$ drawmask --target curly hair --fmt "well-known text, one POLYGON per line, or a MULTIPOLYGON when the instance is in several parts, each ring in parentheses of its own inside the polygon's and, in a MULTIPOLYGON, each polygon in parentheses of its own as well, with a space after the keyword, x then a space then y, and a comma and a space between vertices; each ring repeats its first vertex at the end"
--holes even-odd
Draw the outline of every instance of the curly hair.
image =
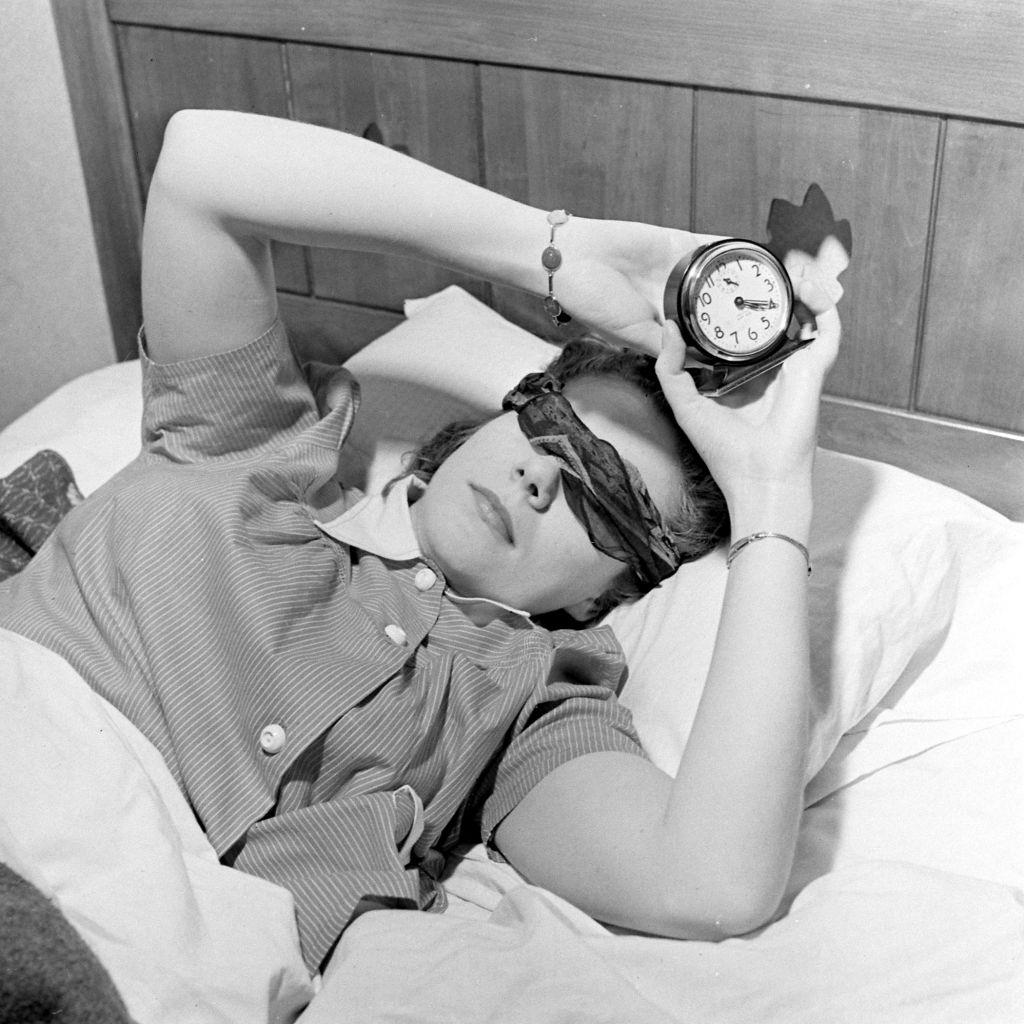
MULTIPOLYGON (((655 373, 653 358, 591 338, 569 341, 546 369, 562 384, 577 378, 608 377, 627 382, 651 401, 657 413, 674 427, 677 454, 683 477, 672 507, 663 511, 664 521, 684 562, 696 559, 713 549, 729 532, 729 516, 724 496, 686 435, 678 426, 655 373)), ((427 483, 444 460, 455 451, 489 419, 485 418, 450 422, 407 456, 406 471, 427 483)), ((593 622, 622 602, 635 600, 646 592, 646 587, 625 567, 618 579, 597 600, 593 622)))

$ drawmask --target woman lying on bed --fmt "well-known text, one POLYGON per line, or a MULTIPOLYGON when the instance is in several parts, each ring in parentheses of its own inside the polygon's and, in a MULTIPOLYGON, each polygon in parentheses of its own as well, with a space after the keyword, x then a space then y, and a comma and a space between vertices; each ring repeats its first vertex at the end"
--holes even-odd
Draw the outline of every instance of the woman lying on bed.
POLYGON ((327 378, 319 406, 280 326, 269 250, 273 240, 421 256, 544 297, 549 276, 538 257, 553 232, 545 212, 508 200, 364 140, 308 125, 235 113, 183 112, 172 118, 149 195, 144 240, 144 449, 133 463, 71 513, 29 567, 0 587, 0 623, 57 651, 157 745, 223 861, 281 884, 293 892, 306 964, 318 968, 353 915, 379 905, 443 909, 442 854, 471 828, 523 874, 607 922, 670 936, 712 938, 750 931, 774 913, 790 870, 801 807, 809 692, 806 585, 816 414, 823 379, 836 355, 840 324, 826 289, 810 279, 797 282, 798 297, 817 317, 819 339, 792 357, 762 393, 731 405, 696 394, 677 327, 660 323, 660 294, 672 265, 705 238, 654 226, 573 218, 557 227, 556 298, 570 315, 648 357, 575 351, 511 389, 504 414, 425 452, 418 474, 365 501, 336 482, 337 459, 358 404, 357 386, 342 372, 327 378), (619 595, 643 593, 730 529, 733 543, 762 532, 734 558, 708 686, 675 780, 645 761, 626 712, 613 699, 624 670, 616 642, 605 628, 547 631, 534 618, 562 610, 585 624, 619 595))

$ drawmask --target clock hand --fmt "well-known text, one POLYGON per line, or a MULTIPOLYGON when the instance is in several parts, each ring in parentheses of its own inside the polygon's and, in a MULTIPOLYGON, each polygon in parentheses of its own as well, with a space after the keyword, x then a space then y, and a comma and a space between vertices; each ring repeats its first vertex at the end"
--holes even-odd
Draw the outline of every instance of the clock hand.
POLYGON ((737 296, 734 301, 736 306, 741 308, 760 309, 772 309, 777 308, 777 304, 772 300, 752 300, 746 299, 741 296, 737 296))

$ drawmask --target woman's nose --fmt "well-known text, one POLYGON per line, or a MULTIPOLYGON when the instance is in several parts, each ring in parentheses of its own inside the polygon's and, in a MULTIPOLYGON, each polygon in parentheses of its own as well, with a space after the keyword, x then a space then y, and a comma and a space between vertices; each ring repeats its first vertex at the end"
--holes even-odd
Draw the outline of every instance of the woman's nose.
POLYGON ((537 511, 545 511, 551 504, 557 495, 560 483, 560 470, 558 462, 554 457, 538 452, 534 452, 517 467, 516 472, 521 486, 525 492, 529 504, 537 511))

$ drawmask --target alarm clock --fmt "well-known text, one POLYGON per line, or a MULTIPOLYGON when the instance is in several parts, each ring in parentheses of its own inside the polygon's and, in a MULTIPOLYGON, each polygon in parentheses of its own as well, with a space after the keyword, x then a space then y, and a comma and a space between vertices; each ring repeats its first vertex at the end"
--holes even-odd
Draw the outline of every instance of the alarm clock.
POLYGON ((748 239, 726 238, 709 243, 680 260, 673 269, 665 286, 664 314, 677 322, 689 350, 686 366, 694 374, 699 390, 706 394, 724 394, 772 368, 812 338, 790 330, 794 317, 793 286, 781 261, 766 248, 748 239))

